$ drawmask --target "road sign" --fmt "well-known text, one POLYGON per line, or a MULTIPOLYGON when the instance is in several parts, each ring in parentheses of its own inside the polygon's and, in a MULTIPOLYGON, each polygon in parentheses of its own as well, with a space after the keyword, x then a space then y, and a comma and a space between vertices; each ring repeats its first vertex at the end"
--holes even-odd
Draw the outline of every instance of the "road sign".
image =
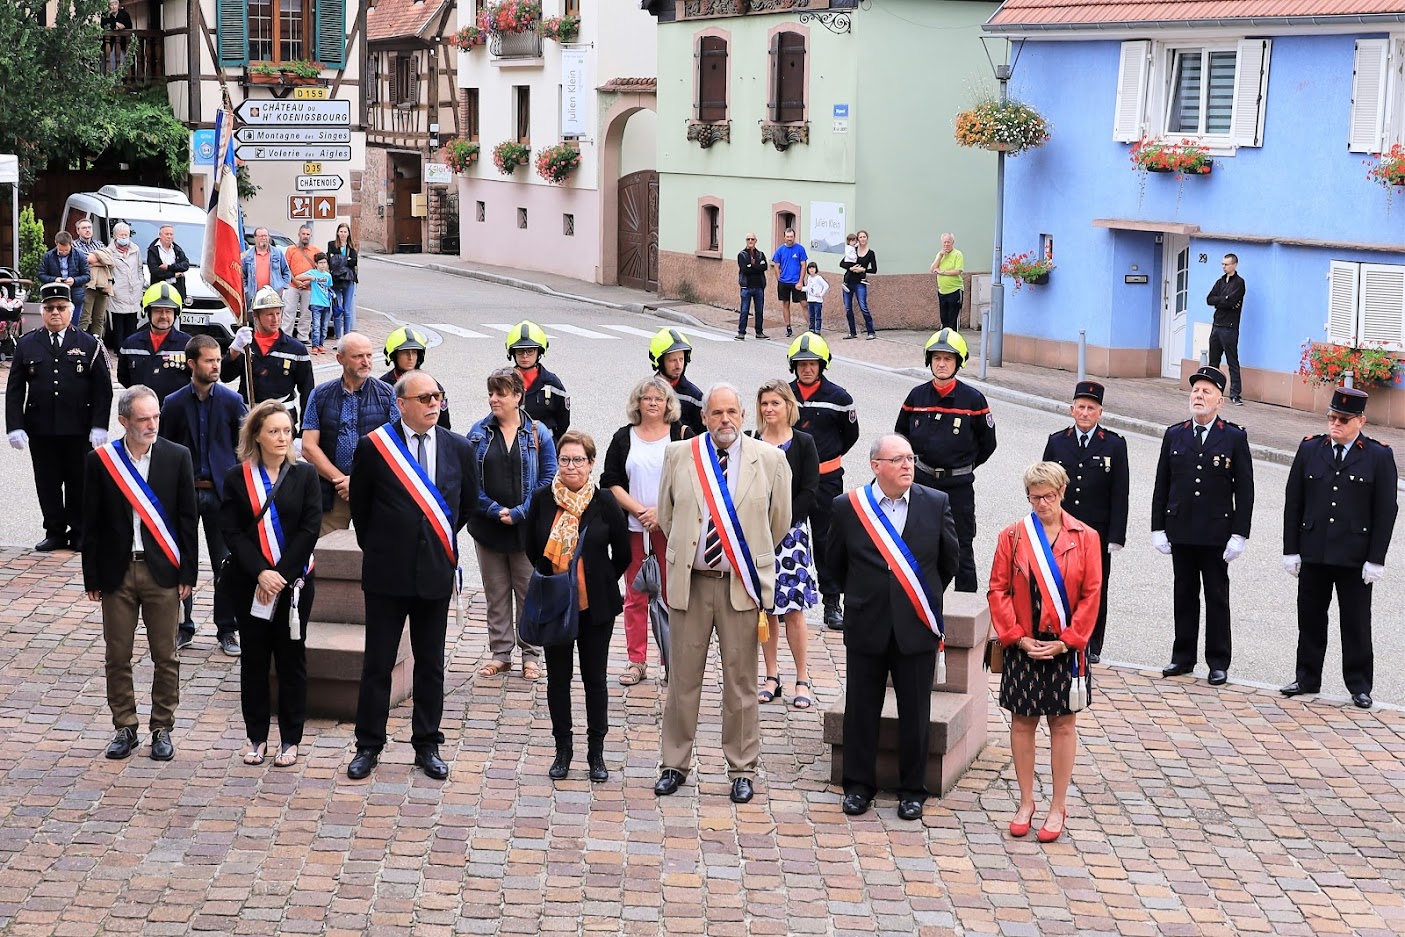
POLYGON ((243 123, 254 125, 311 126, 350 126, 350 101, 342 99, 336 100, 266 100, 246 99, 237 106, 236 114, 243 123))
POLYGON ((345 180, 340 175, 298 175, 295 181, 295 187, 298 192, 338 191, 343 185, 345 180))
POLYGON ((244 144, 344 144, 352 142, 350 128, 340 127, 290 127, 282 126, 260 127, 244 127, 236 130, 234 135, 237 143, 244 144))
POLYGON ((322 174, 323 170, 322 164, 319 162, 304 162, 303 167, 303 173, 311 175, 318 175, 322 174))
POLYGON ((328 88, 321 86, 310 86, 306 87, 294 87, 293 99, 297 100, 324 100, 328 99, 328 88))
POLYGON ((304 161, 349 162, 351 158, 351 146, 295 145, 241 145, 236 148, 236 157, 245 161, 304 161))
POLYGON ((326 220, 334 217, 336 213, 336 196, 318 195, 299 195, 288 197, 288 215, 290 220, 326 220))

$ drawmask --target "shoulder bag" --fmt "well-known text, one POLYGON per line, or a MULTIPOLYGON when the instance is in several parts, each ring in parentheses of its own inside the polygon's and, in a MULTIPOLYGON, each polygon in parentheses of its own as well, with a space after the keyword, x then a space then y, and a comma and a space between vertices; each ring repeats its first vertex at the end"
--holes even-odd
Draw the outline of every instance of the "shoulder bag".
POLYGON ((553 646, 573 643, 578 636, 580 616, 577 569, 588 526, 581 525, 577 544, 566 571, 561 573, 543 574, 534 568, 527 588, 522 619, 519 625, 519 636, 523 642, 540 646, 553 646))
MULTIPOLYGON (((260 522, 273 504, 279 489, 295 466, 287 465, 280 472, 262 508, 255 517, 250 525, 250 529, 256 531, 260 522)), ((236 562, 233 552, 229 551, 224 557, 214 574, 214 590, 219 592, 227 588, 228 577, 236 562)))
MULTIPOLYGON (((992 673, 999 674, 1003 672, 1005 649, 994 632, 993 618, 988 630, 983 662, 984 668, 992 673)), ((1011 555, 1011 595, 1013 595, 1013 586, 1015 571, 1015 555, 1019 541, 1019 524, 1014 527, 1011 555)))

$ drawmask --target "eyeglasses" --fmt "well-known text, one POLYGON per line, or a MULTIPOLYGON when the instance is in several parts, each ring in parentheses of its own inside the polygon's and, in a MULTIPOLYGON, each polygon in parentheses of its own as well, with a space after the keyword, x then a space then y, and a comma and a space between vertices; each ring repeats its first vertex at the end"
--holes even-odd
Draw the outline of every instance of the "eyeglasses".
POLYGON ((1358 417, 1350 415, 1343 415, 1332 413, 1328 413, 1327 418, 1328 422, 1332 424, 1348 424, 1358 417))
POLYGON ((915 455, 909 454, 886 458, 876 458, 872 461, 884 462, 899 466, 915 464, 916 459, 915 455))
POLYGON ((433 392, 416 395, 408 398, 416 401, 423 405, 427 405, 441 401, 446 395, 441 392, 433 392))
POLYGON ((744 240, 749 241, 755 241, 758 239, 754 237, 749 237, 744 240))
POLYGON ((1059 494, 1056 492, 1040 495, 1030 494, 1026 496, 1031 503, 1050 503, 1059 500, 1059 494))
POLYGON ((559 466, 575 467, 587 465, 591 460, 586 457, 561 457, 557 460, 559 466))
POLYGON ((666 403, 666 399, 658 396, 646 396, 640 398, 640 403, 651 404, 662 404, 666 403))

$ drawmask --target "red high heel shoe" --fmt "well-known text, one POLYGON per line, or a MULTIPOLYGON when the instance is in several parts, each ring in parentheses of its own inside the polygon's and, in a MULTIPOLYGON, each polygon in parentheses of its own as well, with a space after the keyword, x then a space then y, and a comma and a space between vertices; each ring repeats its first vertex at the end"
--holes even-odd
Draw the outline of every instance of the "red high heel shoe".
POLYGON ((1048 821, 1046 816, 1045 825, 1041 827, 1037 834, 1037 838, 1040 843, 1052 843, 1059 839, 1062 835, 1066 826, 1067 812, 1065 811, 1061 820, 1061 824, 1057 830, 1050 830, 1047 825, 1048 821))
POLYGON ((1023 822, 1016 820, 1012 820, 1009 825, 1009 831, 1012 836, 1018 838, 1026 836, 1030 830, 1034 811, 1032 807, 1030 814, 1030 818, 1023 822))

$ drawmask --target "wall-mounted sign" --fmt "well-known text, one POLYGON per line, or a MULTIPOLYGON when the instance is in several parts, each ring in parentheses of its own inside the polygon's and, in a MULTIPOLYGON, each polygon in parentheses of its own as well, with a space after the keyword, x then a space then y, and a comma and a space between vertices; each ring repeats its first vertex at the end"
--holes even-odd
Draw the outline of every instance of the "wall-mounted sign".
POLYGON ((246 124, 257 125, 311 126, 350 126, 350 100, 268 100, 246 99, 236 107, 236 116, 246 124))
POLYGON ((828 202, 810 202, 810 229, 807 250, 812 253, 830 253, 843 254, 845 243, 845 207, 844 203, 828 202))
POLYGON ((1124 276, 1124 283, 1127 285, 1145 285, 1149 283, 1149 275, 1145 274, 1130 274, 1124 276))
POLYGON ((237 144, 345 144, 351 142, 351 132, 349 127, 301 127, 279 126, 256 126, 238 128, 234 134, 237 144))
POLYGON ((290 220, 322 220, 329 219, 335 216, 336 208, 336 196, 324 195, 301 195, 299 196, 290 196, 288 200, 288 216, 290 220))
POLYGON ((295 179, 295 189, 300 192, 337 191, 343 187, 345 181, 343 177, 338 175, 298 175, 295 179))
POLYGON ((594 134, 594 110, 595 92, 589 80, 589 49, 567 48, 561 51, 561 124, 563 136, 588 137, 594 134))
POLYGON ((247 161, 306 161, 347 162, 351 160, 351 147, 338 145, 321 146, 295 145, 241 145, 236 147, 236 158, 247 161))
POLYGON ((211 129, 193 130, 191 137, 191 163, 195 166, 213 166, 216 146, 215 130, 211 129))
POLYGON ((832 114, 833 119, 847 119, 849 116, 849 105, 846 103, 833 105, 832 114))
POLYGON ((453 180, 452 172, 447 164, 430 162, 424 165, 424 172, 423 177, 426 184, 451 184, 453 180))

